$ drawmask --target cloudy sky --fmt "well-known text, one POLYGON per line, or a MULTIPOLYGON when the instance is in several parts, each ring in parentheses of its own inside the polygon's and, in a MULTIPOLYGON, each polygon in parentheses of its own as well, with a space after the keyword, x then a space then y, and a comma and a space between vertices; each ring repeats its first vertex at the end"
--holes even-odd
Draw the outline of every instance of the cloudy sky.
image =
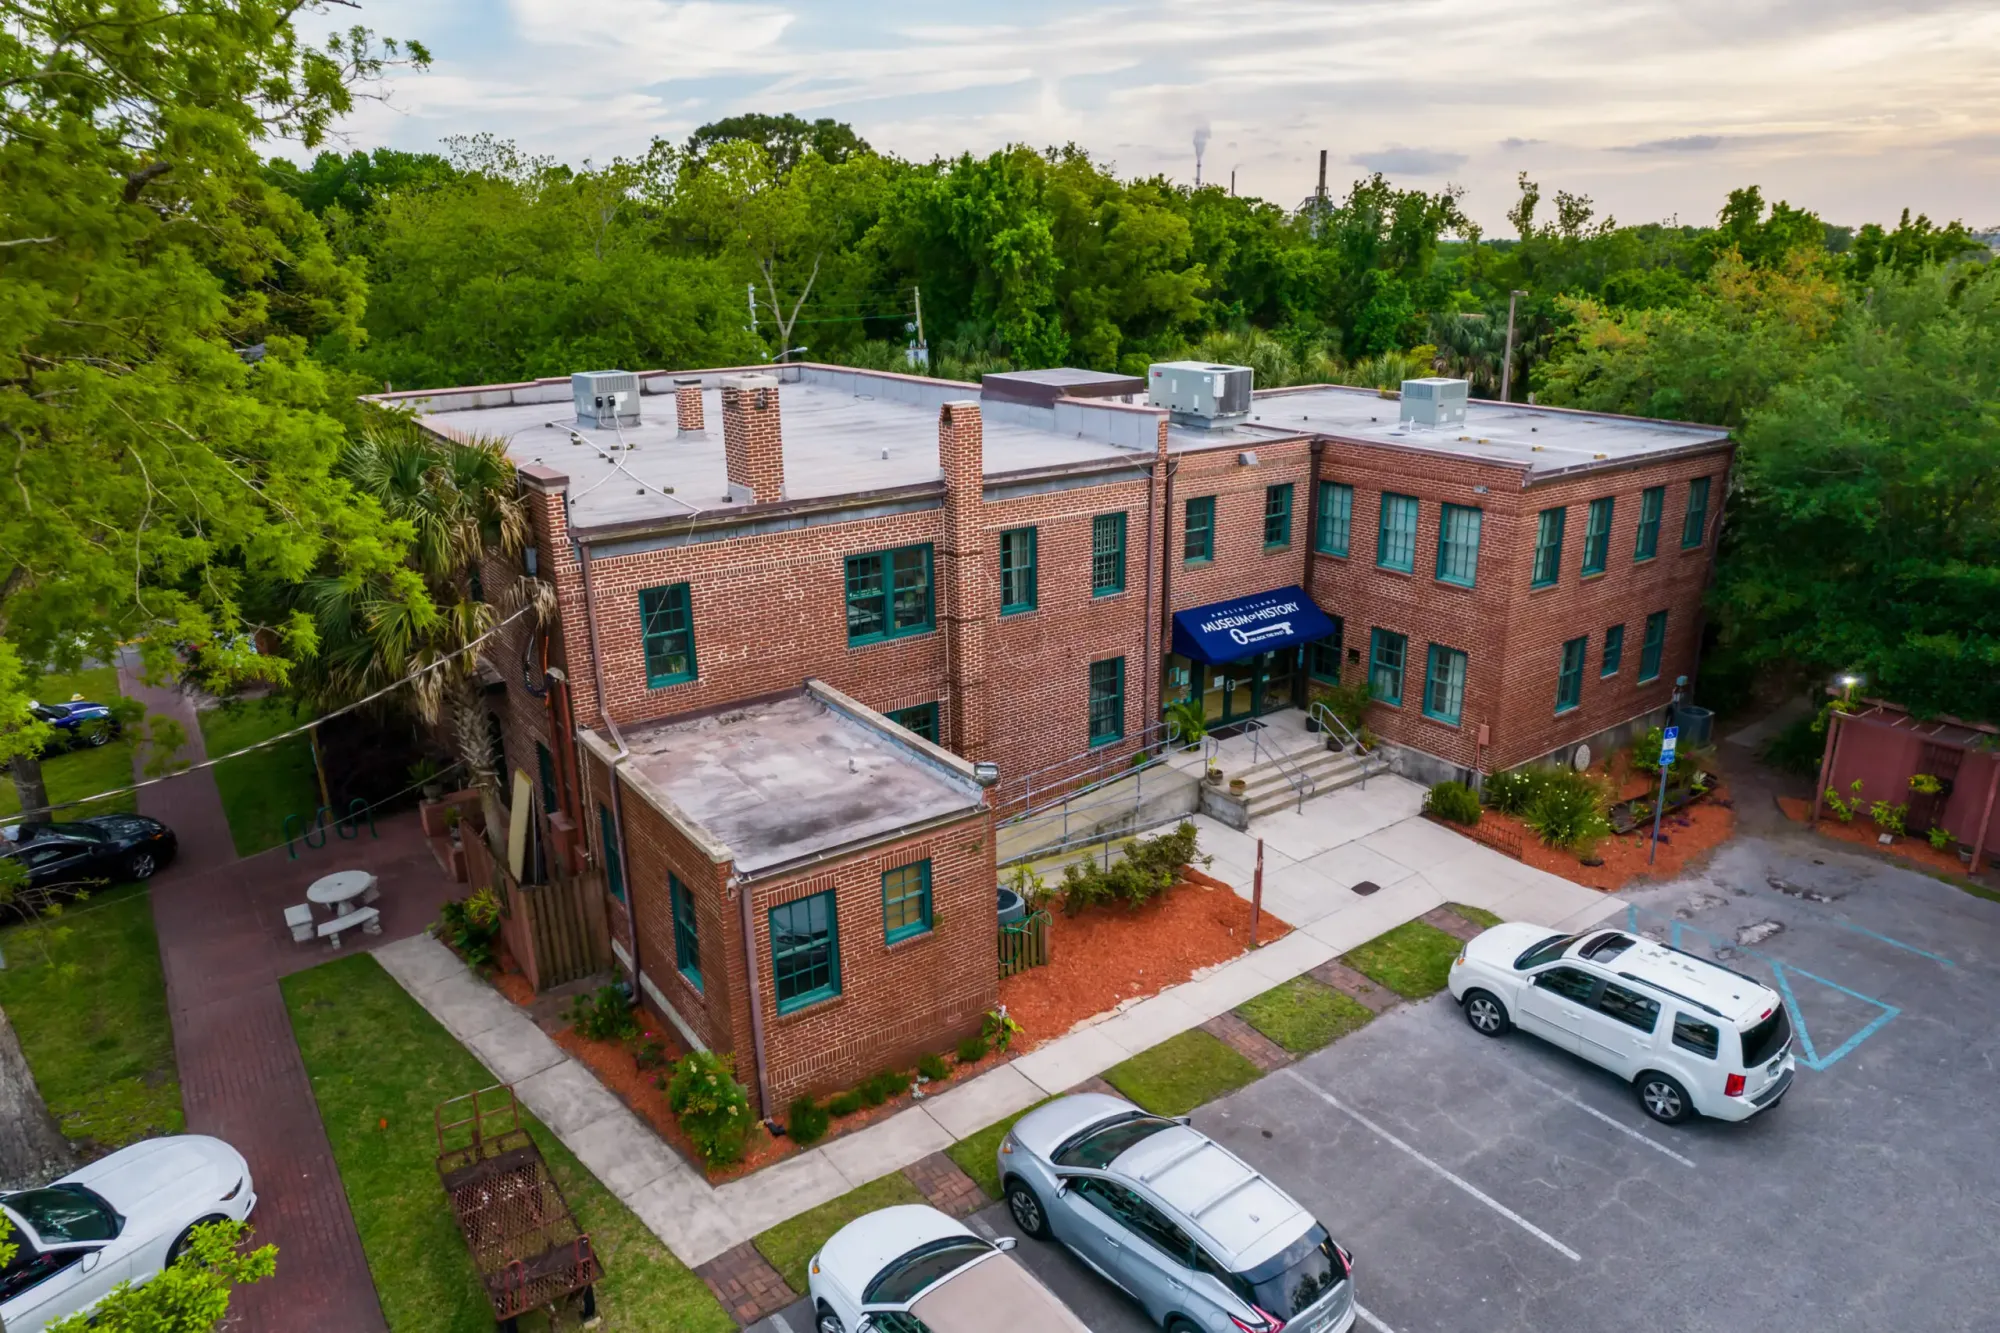
MULTIPOLYGON (((1710 220, 1729 187, 1750 183, 1842 223, 1893 219, 1903 206, 1980 226, 2000 223, 2000 4, 1992 0, 1191 0, 862 3, 857 0, 728 3, 716 0, 362 0, 361 22, 430 45, 434 68, 391 80, 387 105, 367 104, 345 126, 351 145, 430 149, 447 135, 488 131, 571 163, 637 154, 656 135, 678 140, 703 122, 751 109, 845 119, 878 149, 911 158, 1076 140, 1124 173, 1193 178, 1196 130, 1209 127, 1203 177, 1291 205, 1311 192, 1319 150, 1329 150, 1334 188, 1372 169, 1410 186, 1463 185, 1471 214, 1501 232, 1517 172, 1590 196, 1621 220, 1710 220)), ((327 22, 353 22, 354 11, 335 7, 327 22)))

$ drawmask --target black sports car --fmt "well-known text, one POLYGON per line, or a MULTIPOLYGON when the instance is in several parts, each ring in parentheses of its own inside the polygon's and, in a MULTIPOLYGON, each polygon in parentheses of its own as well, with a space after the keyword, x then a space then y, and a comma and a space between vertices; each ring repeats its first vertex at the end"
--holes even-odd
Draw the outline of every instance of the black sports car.
POLYGON ((102 746, 120 733, 121 725, 108 706, 93 702, 76 700, 60 704, 31 703, 30 710, 34 717, 52 727, 57 732, 50 745, 51 750, 102 746))
POLYGON ((146 879, 171 862, 177 850, 177 836, 162 822, 135 814, 109 814, 73 821, 14 825, 0 831, 0 858, 12 859, 26 869, 30 887, 43 888, 70 885, 86 887, 94 881, 123 882, 146 879))

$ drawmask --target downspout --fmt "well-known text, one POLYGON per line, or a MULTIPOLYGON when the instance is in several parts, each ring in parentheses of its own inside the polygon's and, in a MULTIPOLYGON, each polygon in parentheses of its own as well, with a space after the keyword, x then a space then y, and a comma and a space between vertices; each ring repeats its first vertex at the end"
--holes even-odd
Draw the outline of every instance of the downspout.
POLYGON ((767 1121, 776 1115, 770 1099, 765 1051, 765 1041, 756 955, 752 901, 754 890, 735 874, 732 866, 730 884, 736 891, 739 899, 745 963, 746 991, 751 1021, 752 1053, 760 1108, 767 1121))
POLYGON ((1146 654, 1149 670, 1147 727, 1162 721, 1163 703, 1163 674, 1166 665, 1159 660, 1163 655, 1154 648, 1158 626, 1153 610, 1154 564, 1151 556, 1155 539, 1155 516, 1160 502, 1159 489, 1149 471, 1146 534, 1147 557, 1144 611, 1145 623, 1142 635, 1142 651, 1146 654))
MULTIPOLYGON (((1154 629, 1160 637, 1160 645, 1163 649, 1171 639, 1171 549, 1174 479, 1179 463, 1179 458, 1170 456, 1166 475, 1164 498, 1161 516, 1161 534, 1159 555, 1161 596, 1160 611, 1154 629)), ((1194 692, 1193 697, 1198 700, 1200 695, 1194 692)))
POLYGON ((589 646, 596 692, 597 710, 618 749, 609 767, 614 835, 621 876, 625 878, 623 901, 630 943, 631 982, 635 1002, 643 1002, 641 948, 633 905, 635 884, 629 877, 631 862, 627 854, 622 804, 622 788, 618 778, 618 767, 630 753, 609 710, 599 650, 593 585, 590 577, 592 554, 588 542, 578 544, 584 594, 589 646))
MULTIPOLYGON (((1309 444, 1308 507, 1308 523, 1305 535, 1302 585, 1309 600, 1313 598, 1312 577, 1315 567, 1319 497, 1320 472, 1325 442, 1324 437, 1315 437, 1309 444)), ((1295 679, 1299 681, 1298 696, 1309 706, 1312 701, 1311 653, 1309 646, 1301 665, 1305 669, 1296 673, 1295 679)))

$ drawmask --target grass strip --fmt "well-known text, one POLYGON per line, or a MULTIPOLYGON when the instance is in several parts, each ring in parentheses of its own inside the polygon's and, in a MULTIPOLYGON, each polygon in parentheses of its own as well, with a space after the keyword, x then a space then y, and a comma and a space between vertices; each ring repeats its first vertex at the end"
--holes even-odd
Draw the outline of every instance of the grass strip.
POLYGON ((1467 920, 1484 928, 1490 928, 1503 924, 1502 918, 1491 912, 1481 908, 1459 903, 1447 903, 1448 908, 1467 920))
MULTIPOLYGON (((296 813, 308 822, 321 801, 309 740, 301 736, 217 764, 214 776, 238 856, 250 856, 284 842, 283 828, 286 815, 296 813)), ((199 712, 199 720, 207 753, 214 756, 241 749, 296 726, 301 720, 288 700, 273 697, 232 703, 199 712)))
POLYGON ((1366 1025, 1373 1016, 1372 1011, 1355 999, 1309 977, 1301 976, 1268 990, 1237 1007, 1236 1014, 1268 1038, 1296 1056, 1314 1051, 1366 1025))
MULTIPOLYGON (((61 751, 52 748, 43 755, 41 767, 50 803, 58 805, 131 784, 134 779, 134 743, 119 737, 100 746, 61 751)), ((43 675, 33 687, 33 697, 45 703, 68 703, 76 694, 93 703, 114 704, 120 694, 115 668, 100 666, 75 673, 43 675)), ((123 792, 105 799, 54 812, 53 819, 73 820, 99 814, 136 812, 137 793, 123 792)), ((12 781, 0 776, 0 820, 20 813, 19 792, 12 781)))
POLYGON ((755 1237, 752 1243, 797 1295, 807 1292, 807 1269, 810 1259, 833 1234, 849 1222, 865 1214, 894 1205, 928 1203, 925 1197, 904 1174, 898 1170, 773 1227, 755 1237))
POLYGON ((1261 1073, 1249 1059, 1209 1033, 1198 1028, 1185 1031, 1105 1071, 1103 1077, 1135 1104, 1158 1115, 1181 1115, 1258 1079, 1261 1073))
POLYGON ((1343 957, 1344 963, 1408 999, 1421 999, 1445 987, 1451 965, 1463 943, 1451 935, 1421 921, 1411 921, 1361 945, 1343 957))
POLYGON ((1000 1141, 1020 1118, 1055 1098, 1048 1098, 1012 1115, 954 1144, 946 1150, 947 1156, 981 1187, 990 1198, 998 1199, 1001 1194, 997 1160, 1000 1141))

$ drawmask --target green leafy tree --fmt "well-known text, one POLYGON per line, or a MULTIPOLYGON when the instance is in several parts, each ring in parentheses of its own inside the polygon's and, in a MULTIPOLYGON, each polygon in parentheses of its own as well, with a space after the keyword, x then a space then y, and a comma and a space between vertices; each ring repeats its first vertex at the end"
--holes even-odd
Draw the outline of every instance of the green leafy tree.
POLYGON ((342 440, 326 370, 306 355, 308 341, 354 325, 362 306, 361 274, 334 254, 311 215, 263 179, 256 144, 277 136, 312 145, 389 64, 428 62, 422 46, 398 47, 356 27, 317 49, 299 40, 291 21, 301 6, 282 0, 176 4, 155 0, 43 0, 0 9, 0 386, 0 449, 7 457, 6 500, 0 507, 0 658, 14 686, 0 685, 0 755, 10 755, 25 808, 46 804, 35 755, 42 737, 20 710, 19 668, 109 658, 120 641, 135 641, 155 677, 184 669, 203 681, 282 676, 289 657, 312 649, 309 617, 258 626, 244 612, 249 587, 302 577, 333 548, 361 568, 393 558, 381 522, 328 477, 342 440), (251 652, 250 629, 266 629, 268 653, 251 652))
POLYGON ((264 168, 265 180, 297 199, 309 212, 324 219, 337 208, 348 219, 362 218, 392 194, 450 183, 460 174, 447 158, 435 153, 411 153, 379 146, 370 152, 356 150, 344 155, 322 151, 303 167, 283 158, 271 158, 264 168))
POLYGON ((823 117, 809 122, 793 114, 747 113, 712 122, 693 131, 684 147, 687 159, 704 164, 719 145, 744 142, 760 149, 778 176, 788 175, 804 158, 813 157, 834 166, 874 151, 848 124, 823 117))
POLYGON ((87 1315, 74 1315, 49 1324, 46 1333, 208 1333, 220 1327, 227 1315, 232 1289, 271 1277, 276 1267, 276 1247, 268 1244, 247 1252, 241 1247, 248 1232, 246 1224, 230 1221, 198 1225, 178 1261, 141 1286, 123 1280, 87 1315))

